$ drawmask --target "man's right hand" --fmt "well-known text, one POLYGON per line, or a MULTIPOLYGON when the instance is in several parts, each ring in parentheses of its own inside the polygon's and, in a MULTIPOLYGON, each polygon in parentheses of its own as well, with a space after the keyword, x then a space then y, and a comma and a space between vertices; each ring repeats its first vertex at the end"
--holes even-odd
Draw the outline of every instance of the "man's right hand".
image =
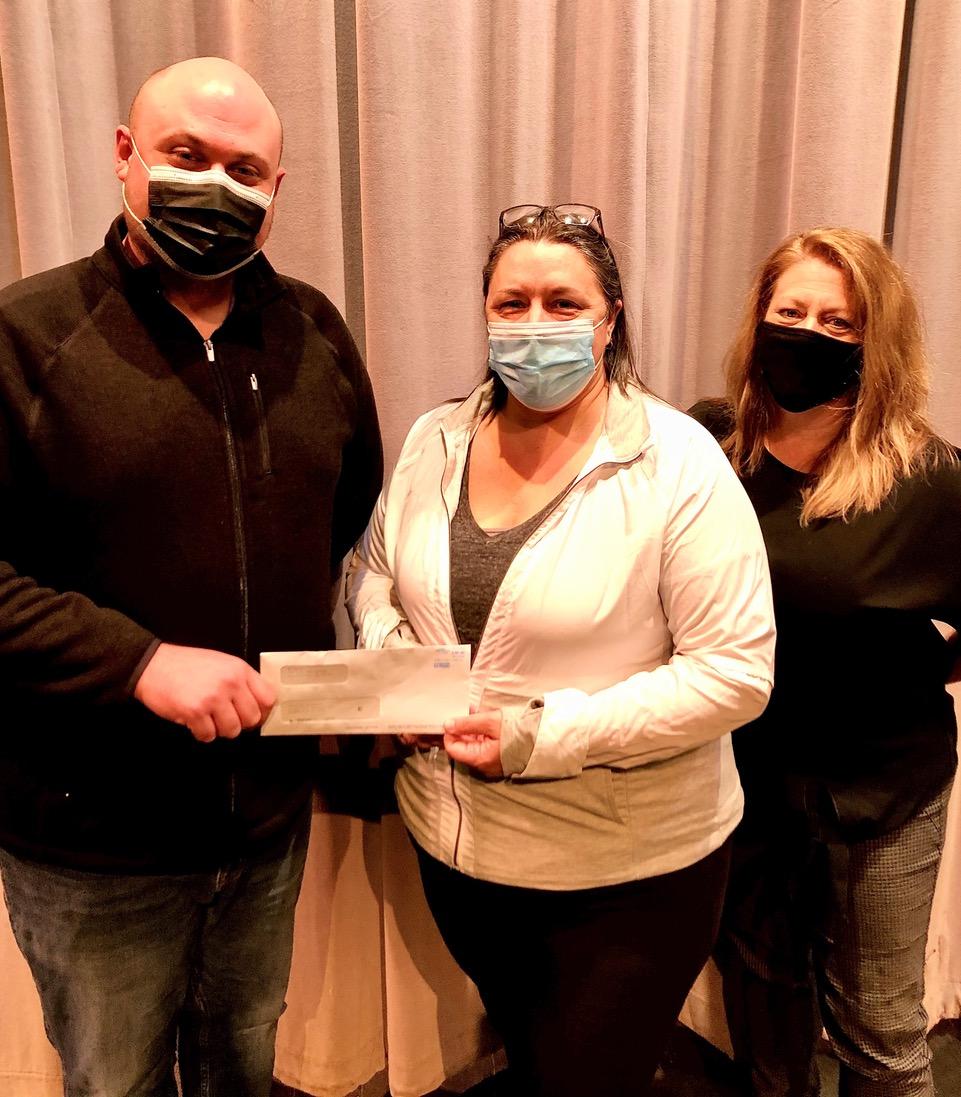
POLYGON ((186 726, 198 741, 209 742, 218 737, 235 738, 243 729, 257 726, 265 720, 276 699, 275 689, 242 659, 214 650, 161 643, 145 668, 134 690, 134 697, 160 717, 186 726))

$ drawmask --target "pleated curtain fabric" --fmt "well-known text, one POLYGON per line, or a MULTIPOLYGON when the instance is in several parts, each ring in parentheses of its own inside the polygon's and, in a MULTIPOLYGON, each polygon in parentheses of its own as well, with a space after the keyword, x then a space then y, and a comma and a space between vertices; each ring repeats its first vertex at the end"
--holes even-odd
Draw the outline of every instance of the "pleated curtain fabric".
MULTIPOLYGON (((415 416, 447 398, 466 393, 484 374, 486 354, 480 274, 502 208, 519 203, 585 202, 599 206, 619 262, 644 379, 660 395, 683 406, 721 391, 721 360, 755 265, 789 230, 844 223, 890 239, 922 296, 931 348, 935 422, 950 439, 961 443, 961 374, 955 361, 961 323, 954 301, 961 271, 961 173, 957 121, 961 108, 961 5, 945 0, 0 0, 0 284, 70 260, 96 249, 122 202, 112 163, 113 134, 146 75, 188 55, 219 54, 246 66, 270 94, 284 120, 286 169, 268 254, 278 269, 319 286, 344 313, 372 372, 390 462, 415 416)), ((319 1097, 343 1097, 361 1087, 413 1097, 462 1072, 490 1070, 490 1043, 475 992, 443 950, 420 895, 414 860, 396 817, 377 824, 318 813, 298 925, 289 1009, 280 1026, 278 1076, 319 1097)), ((4 921, 0 921, 0 1091, 12 1097, 58 1094, 56 1058, 45 1043, 33 987, 4 921)), ((937 902, 927 985, 932 1018, 961 1013, 961 916, 941 889, 937 902)), ((703 982, 686 1015, 723 1043, 716 989, 703 982)), ((961 876, 961 853, 949 839, 945 879, 961 876)))
POLYGON ((956 111, 961 98, 961 5, 947 0, 919 0, 914 11, 899 168, 894 191, 893 252, 908 271, 922 302, 932 366, 931 415, 941 431, 956 445, 961 444, 961 314, 956 302, 961 278, 961 132, 956 111))
POLYGON ((600 206, 619 261, 645 380, 661 395, 681 405, 719 390, 721 359, 754 266, 786 232, 822 224, 844 224, 883 234, 893 148, 902 149, 895 187, 894 249, 923 295, 932 351, 936 420, 948 437, 961 442, 961 379, 953 361, 960 320, 950 302, 961 255, 961 197, 956 119, 961 87, 961 7, 946 0, 378 0, 4 0, 0 7, 0 283, 92 251, 121 204, 111 153, 114 129, 146 74, 181 57, 215 52, 243 63, 265 85, 285 120, 285 178, 268 254, 278 268, 321 286, 345 313, 375 380, 390 458, 417 413, 472 386, 483 373, 485 353, 479 274, 502 207, 521 202, 583 201, 600 206), (896 104, 906 15, 913 26, 905 103, 896 104))

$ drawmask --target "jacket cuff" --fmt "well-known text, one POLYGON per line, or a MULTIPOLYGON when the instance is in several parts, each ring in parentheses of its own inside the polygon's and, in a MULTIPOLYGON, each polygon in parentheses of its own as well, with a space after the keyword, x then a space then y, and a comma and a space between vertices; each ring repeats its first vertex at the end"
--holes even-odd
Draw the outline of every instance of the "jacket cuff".
POLYGON ((386 638, 403 620, 400 614, 391 606, 384 606, 367 611, 358 625, 358 648, 378 650, 384 648, 386 638))
POLYGON ((385 649, 394 648, 407 648, 421 646, 413 630, 407 621, 401 620, 399 624, 384 637, 381 647, 385 649))
POLYGON ((159 638, 153 638, 136 665, 126 684, 126 691, 128 695, 133 696, 136 687, 144 671, 158 649, 162 642, 159 638))
POLYGON ((522 772, 527 766, 533 751, 544 707, 543 699, 532 699, 524 708, 507 708, 502 711, 502 720, 500 746, 501 763, 504 774, 508 777, 522 772))

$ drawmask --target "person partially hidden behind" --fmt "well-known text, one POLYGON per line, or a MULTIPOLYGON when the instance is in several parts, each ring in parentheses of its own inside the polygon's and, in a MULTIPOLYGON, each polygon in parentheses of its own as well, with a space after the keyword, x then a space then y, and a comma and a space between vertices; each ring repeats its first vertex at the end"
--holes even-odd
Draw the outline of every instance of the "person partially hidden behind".
POLYGON ((719 951, 729 1026, 749 1092, 760 1097, 812 1097, 820 1091, 815 1055, 822 1022, 840 1065, 840 1093, 846 1097, 933 1097, 922 999, 925 943, 955 762, 955 712, 944 686, 957 649, 946 644, 931 618, 961 627, 961 470, 955 450, 937 437, 925 417, 927 374, 918 310, 902 271, 878 242, 858 231, 826 227, 788 238, 762 263, 728 359, 728 401, 702 402, 691 411, 721 439, 757 510, 770 559, 778 634, 773 695, 763 716, 734 734, 735 755, 745 792, 745 817, 737 830, 719 951))
POLYGON ((368 378, 342 318, 321 292, 275 273, 259 250, 267 237, 282 176, 280 120, 265 93, 245 71, 221 58, 194 58, 148 78, 116 136, 116 168, 125 208, 95 255, 11 285, 0 294, 0 663, 5 707, 0 745, 0 870, 12 927, 37 983, 47 1033, 61 1058, 67 1097, 173 1097, 175 1056, 186 1097, 268 1097, 276 1031, 289 973, 293 911, 303 871, 317 741, 261 739, 256 730, 274 697, 251 664, 262 649, 332 648, 331 591, 341 560, 366 524, 383 477, 379 432, 368 378))
POLYGON ((472 648, 471 701, 480 711, 451 722, 443 739, 409 755, 396 778, 400 810, 417 848, 428 903, 451 953, 476 983, 489 1015, 504 1041, 517 1097, 640 1097, 648 1091, 661 1051, 691 985, 714 944, 727 870, 730 833, 741 815, 741 796, 728 733, 763 710, 769 691, 774 642, 769 577, 757 520, 729 465, 707 432, 645 391, 636 374, 618 267, 595 206, 571 205, 506 209, 483 273, 489 375, 468 398, 427 413, 414 425, 349 571, 349 603, 364 647, 467 642, 472 648))

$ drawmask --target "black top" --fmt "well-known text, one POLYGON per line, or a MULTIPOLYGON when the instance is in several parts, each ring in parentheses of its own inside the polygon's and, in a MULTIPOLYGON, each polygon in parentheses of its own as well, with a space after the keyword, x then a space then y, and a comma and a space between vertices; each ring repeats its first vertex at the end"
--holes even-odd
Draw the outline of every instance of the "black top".
MULTIPOLYGON (((738 764, 747 792, 757 798, 826 807, 845 831, 879 833, 899 825, 948 781, 956 765, 956 728, 953 704, 943 685, 952 657, 932 618, 961 629, 961 467, 947 466, 904 480, 878 510, 848 520, 820 520, 802 528, 799 519, 805 476, 767 454, 757 471, 742 481, 760 520, 770 562, 778 634, 773 695, 764 715, 734 735, 738 764)), ((690 412, 720 439, 731 431, 730 409, 703 401, 690 412)))
POLYGON ((308 805, 316 740, 262 740, 254 733, 206 744, 152 714, 131 696, 139 672, 159 641, 218 649, 257 663, 259 651, 333 647, 329 591, 341 559, 363 530, 381 484, 381 449, 369 379, 344 322, 325 296, 303 283, 277 275, 261 255, 237 273, 233 309, 208 343, 164 297, 153 267, 134 268, 125 257, 119 218, 95 255, 18 282, 0 292, 0 675, 4 688, 0 730, 0 845, 31 859, 109 871, 184 872, 214 867, 280 840, 308 805))

